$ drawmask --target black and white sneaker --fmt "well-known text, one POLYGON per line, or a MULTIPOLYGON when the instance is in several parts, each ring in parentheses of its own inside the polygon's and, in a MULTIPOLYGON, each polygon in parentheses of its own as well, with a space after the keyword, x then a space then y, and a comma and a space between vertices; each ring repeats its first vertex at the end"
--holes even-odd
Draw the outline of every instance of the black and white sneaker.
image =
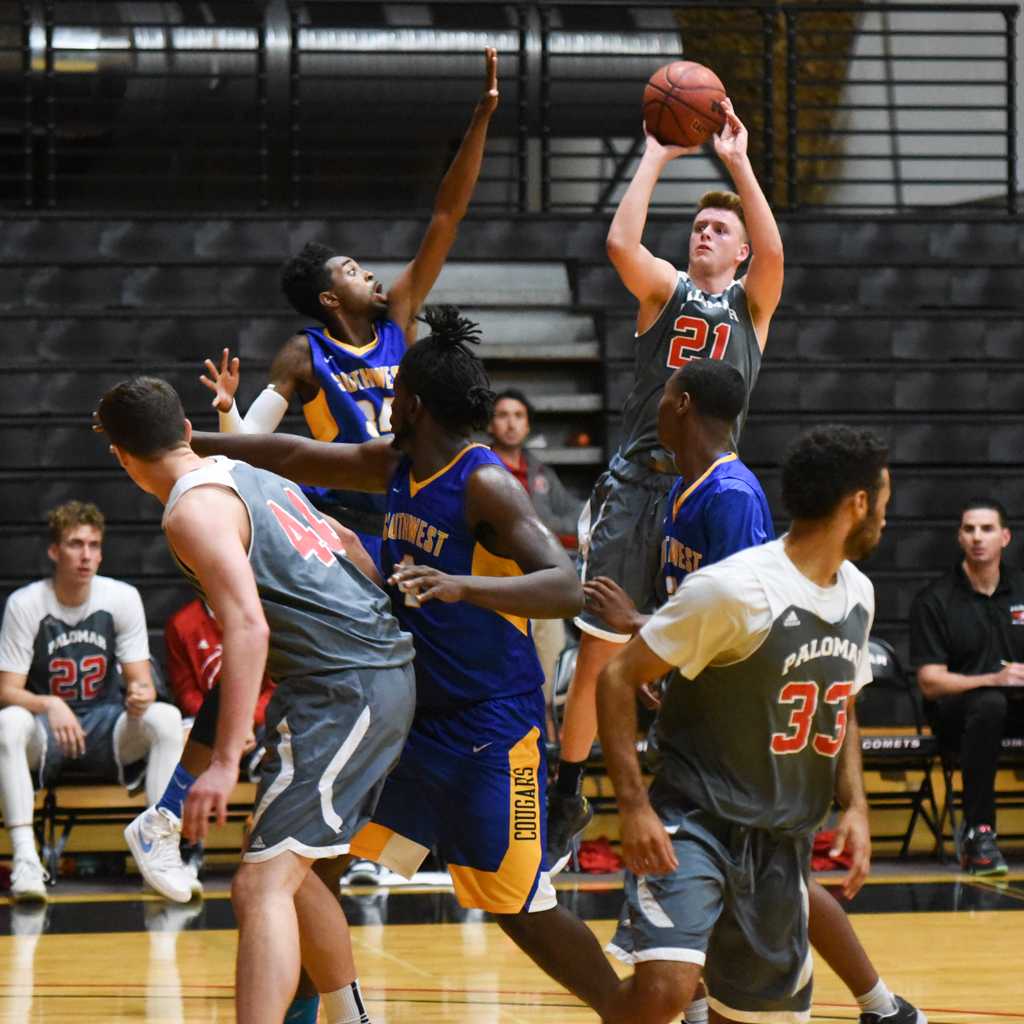
POLYGON ((927 1024, 927 1017, 919 1010, 898 995, 894 995, 897 1010, 887 1015, 881 1015, 876 1013, 866 1012, 861 1014, 859 1020, 860 1024, 927 1024))
POLYGON ((963 839, 961 851, 961 867, 971 875, 981 876, 1005 875, 1008 871, 1008 866, 996 843, 996 834, 989 825, 980 825, 968 829, 963 839))
POLYGON ((549 875, 554 876, 563 870, 571 858, 576 842, 593 817, 593 809, 586 797, 581 794, 563 795, 551 788, 548 793, 547 808, 547 841, 546 852, 549 875))

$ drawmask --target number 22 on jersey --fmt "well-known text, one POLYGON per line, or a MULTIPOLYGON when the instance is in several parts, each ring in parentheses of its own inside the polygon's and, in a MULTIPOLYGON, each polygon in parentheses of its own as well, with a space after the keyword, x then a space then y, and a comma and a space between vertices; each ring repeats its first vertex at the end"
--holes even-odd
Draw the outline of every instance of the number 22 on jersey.
POLYGON ((714 360, 722 360, 728 347, 732 326, 727 323, 717 323, 713 330, 707 320, 697 317, 684 315, 677 318, 673 326, 677 334, 671 338, 667 359, 667 366, 675 369, 696 358, 708 358, 714 360), (710 353, 704 353, 708 343, 709 334, 713 337, 710 353))

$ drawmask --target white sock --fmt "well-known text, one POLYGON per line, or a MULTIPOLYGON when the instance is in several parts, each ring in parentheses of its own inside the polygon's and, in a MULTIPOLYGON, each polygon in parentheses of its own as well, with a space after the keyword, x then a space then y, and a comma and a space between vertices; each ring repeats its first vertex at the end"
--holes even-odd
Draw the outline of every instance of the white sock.
POLYGON ((685 1012, 684 1018, 685 1024, 708 1024, 709 1018, 709 1008, 707 998, 699 998, 690 1003, 685 1012))
POLYGON ((883 1017, 895 1013, 897 1009, 896 1001, 882 979, 880 979, 871 990, 863 995, 855 997, 863 1013, 873 1013, 883 1017))
POLYGON ((351 984, 333 992, 321 995, 321 1003, 326 1019, 326 1024, 372 1024, 362 999, 357 978, 351 984))
POLYGON ((38 854, 36 849, 34 832, 31 824, 13 826, 9 828, 13 856, 15 860, 24 859, 39 862, 38 854))

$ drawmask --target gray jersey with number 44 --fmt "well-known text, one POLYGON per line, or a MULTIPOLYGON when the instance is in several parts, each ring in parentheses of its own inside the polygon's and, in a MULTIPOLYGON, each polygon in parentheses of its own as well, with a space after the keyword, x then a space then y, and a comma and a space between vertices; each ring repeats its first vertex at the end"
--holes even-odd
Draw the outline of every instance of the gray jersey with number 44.
MULTIPOLYGON (((249 559, 270 633, 267 667, 270 676, 279 684, 291 679, 317 680, 328 686, 333 675, 354 669, 387 668, 407 664, 414 657, 411 636, 401 630, 391 612, 389 598, 351 562, 337 536, 304 496, 299 486, 284 478, 241 462, 218 457, 178 480, 166 505, 164 521, 182 495, 195 487, 214 484, 230 489, 240 497, 248 511, 252 532, 249 559)), ((202 593, 196 574, 179 561, 179 566, 190 581, 202 593)))

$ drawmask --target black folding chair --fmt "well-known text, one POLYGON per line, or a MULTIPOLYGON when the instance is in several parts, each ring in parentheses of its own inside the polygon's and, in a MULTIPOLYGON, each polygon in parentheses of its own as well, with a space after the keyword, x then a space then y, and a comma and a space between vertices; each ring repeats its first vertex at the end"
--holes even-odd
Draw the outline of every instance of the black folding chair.
POLYGON ((945 858, 940 812, 932 782, 932 773, 938 754, 938 744, 935 737, 925 733, 921 701, 914 678, 904 670, 892 646, 885 640, 872 637, 868 642, 874 681, 861 689, 857 702, 857 714, 861 732, 862 759, 865 772, 876 772, 883 780, 901 782, 907 787, 901 790, 876 788, 867 790, 866 795, 871 805, 880 809, 905 809, 911 812, 904 832, 872 836, 878 840, 901 841, 900 858, 907 857, 915 826, 920 819, 933 835, 935 852, 941 860, 945 858), (920 773, 920 782, 915 786, 908 779, 915 773, 920 773))

